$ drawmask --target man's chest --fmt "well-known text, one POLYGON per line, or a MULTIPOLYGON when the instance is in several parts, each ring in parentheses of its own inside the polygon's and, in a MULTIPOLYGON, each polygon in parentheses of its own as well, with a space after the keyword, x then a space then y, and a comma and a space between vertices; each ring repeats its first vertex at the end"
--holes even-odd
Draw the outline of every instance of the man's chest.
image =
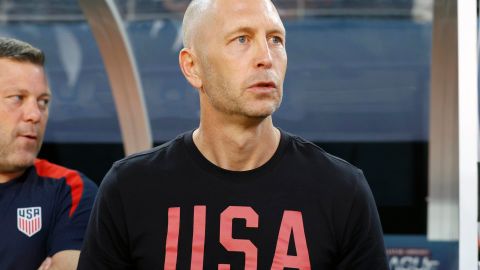
POLYGON ((280 191, 272 189, 270 193, 264 191, 242 193, 237 190, 233 192, 226 190, 205 191, 199 190, 178 192, 177 196, 157 190, 157 196, 136 196, 136 203, 126 203, 126 214, 133 259, 142 270, 151 267, 170 269, 307 269, 331 266, 336 248, 331 219, 309 195, 297 196, 293 190, 280 191))
POLYGON ((38 267, 40 262, 46 257, 47 249, 47 244, 50 224, 52 221, 52 209, 50 203, 45 203, 41 201, 32 200, 32 202, 12 200, 10 204, 1 206, 2 217, 0 221, 0 237, 3 241, 0 241, 0 265, 2 269, 10 269, 11 266, 15 269, 32 269, 38 267))

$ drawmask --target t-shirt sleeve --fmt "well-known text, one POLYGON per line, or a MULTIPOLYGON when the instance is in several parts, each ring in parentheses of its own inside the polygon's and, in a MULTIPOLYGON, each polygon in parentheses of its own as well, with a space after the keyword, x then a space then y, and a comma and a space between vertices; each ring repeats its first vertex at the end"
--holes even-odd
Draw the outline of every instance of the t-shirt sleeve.
POLYGON ((122 199, 118 190, 118 184, 114 165, 103 180, 98 193, 87 230, 84 244, 81 253, 79 261, 78 269, 84 269, 88 270, 93 269, 132 269, 128 245, 128 239, 124 213, 122 199))
POLYGON ((94 182, 82 174, 71 170, 65 178, 65 183, 58 193, 55 207, 54 224, 49 233, 47 244, 47 253, 49 257, 60 251, 67 250, 80 250, 82 246, 85 232, 96 195, 97 187, 94 182))
POLYGON ((387 270, 388 266, 386 256, 381 225, 374 199, 363 173, 359 169, 353 198, 341 244, 341 252, 338 265, 336 269, 340 270, 387 270))

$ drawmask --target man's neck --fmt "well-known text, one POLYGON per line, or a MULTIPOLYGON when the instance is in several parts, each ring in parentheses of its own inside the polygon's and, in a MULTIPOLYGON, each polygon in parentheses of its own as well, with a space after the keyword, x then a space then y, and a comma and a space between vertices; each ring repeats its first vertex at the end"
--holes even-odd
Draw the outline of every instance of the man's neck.
POLYGON ((280 142, 280 131, 272 125, 271 117, 262 120, 256 125, 246 125, 222 123, 210 124, 205 122, 201 122, 200 126, 193 134, 193 141, 203 156, 216 165, 226 170, 239 171, 244 171, 254 169, 259 167, 266 163, 274 154, 280 142))
POLYGON ((6 183, 20 176, 25 172, 23 171, 19 172, 8 173, 0 172, 0 184, 6 183))

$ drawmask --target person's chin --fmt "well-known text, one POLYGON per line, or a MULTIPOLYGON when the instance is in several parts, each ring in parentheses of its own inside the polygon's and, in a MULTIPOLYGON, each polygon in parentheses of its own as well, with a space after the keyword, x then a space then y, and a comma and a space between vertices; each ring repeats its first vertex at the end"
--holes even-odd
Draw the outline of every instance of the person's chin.
POLYGON ((248 112, 247 115, 252 118, 262 119, 266 118, 270 116, 274 113, 275 110, 271 108, 269 109, 260 110, 252 111, 248 112))
POLYGON ((19 153, 13 160, 12 163, 16 166, 14 167, 23 168, 27 168, 33 165, 37 156, 37 152, 23 151, 23 153, 19 153))
POLYGON ((265 104, 261 104, 263 105, 256 108, 256 109, 251 111, 251 116, 253 116, 261 118, 265 118, 270 116, 278 109, 278 105, 280 104, 276 103, 272 102, 273 103, 265 104))

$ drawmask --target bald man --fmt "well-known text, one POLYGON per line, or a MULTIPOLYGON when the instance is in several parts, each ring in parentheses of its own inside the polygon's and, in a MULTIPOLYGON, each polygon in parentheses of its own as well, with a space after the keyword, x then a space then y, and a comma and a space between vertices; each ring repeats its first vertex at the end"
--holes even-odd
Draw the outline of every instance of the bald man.
POLYGON ((115 163, 103 180, 87 232, 87 238, 80 257, 79 269, 220 269, 269 269, 278 270, 287 269, 388 269, 379 219, 374 200, 362 172, 346 162, 330 155, 306 140, 278 129, 272 125, 272 115, 281 102, 287 62, 285 29, 273 4, 268 0, 193 0, 184 15, 183 28, 184 47, 179 54, 180 67, 186 79, 199 93, 201 112, 199 128, 180 135, 172 141, 148 151, 128 157, 115 163))

